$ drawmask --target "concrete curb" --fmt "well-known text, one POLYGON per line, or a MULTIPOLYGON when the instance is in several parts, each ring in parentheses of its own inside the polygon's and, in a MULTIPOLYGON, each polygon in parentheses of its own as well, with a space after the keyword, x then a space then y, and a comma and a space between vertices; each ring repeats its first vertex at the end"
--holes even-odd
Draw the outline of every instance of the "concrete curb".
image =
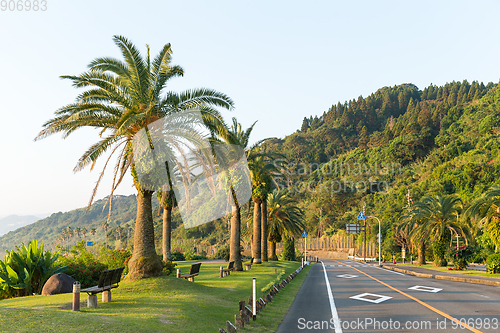
POLYGON ((386 266, 382 265, 381 267, 387 269, 406 274, 413 275, 418 277, 429 278, 452 281, 471 283, 495 286, 500 287, 500 281, 485 280, 481 279, 465 277, 461 277, 441 275, 419 273, 409 270, 402 269, 390 266, 386 266))

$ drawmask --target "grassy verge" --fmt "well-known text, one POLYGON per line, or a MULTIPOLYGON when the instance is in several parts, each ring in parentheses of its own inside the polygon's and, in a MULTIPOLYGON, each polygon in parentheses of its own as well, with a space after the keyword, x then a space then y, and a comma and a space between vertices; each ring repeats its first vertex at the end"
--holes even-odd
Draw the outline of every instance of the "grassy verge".
MULTIPOLYGON (((219 264, 202 264, 200 274, 193 283, 183 279, 177 279, 171 276, 145 279, 138 281, 120 283, 120 287, 112 291, 112 303, 98 303, 98 308, 86 308, 86 294, 81 294, 81 312, 71 312, 72 294, 66 294, 50 296, 34 296, 0 301, 0 332, 44 332, 48 331, 59 332, 156 332, 162 331, 177 332, 217 332, 219 328, 225 327, 225 320, 234 321, 234 316, 237 312, 239 299, 247 302, 252 289, 252 278, 257 278, 258 295, 263 294, 259 291, 277 276, 282 269, 287 276, 301 265, 295 262, 271 262, 253 266, 250 271, 236 272, 222 279, 219 278, 219 264)), ((290 306, 308 271, 309 267, 295 278, 259 315, 257 321, 250 324, 245 330, 259 332, 274 332, 290 306)), ((178 264, 183 272, 187 272, 190 262, 183 262, 178 264)))
POLYGON ((419 266, 411 265, 398 264, 397 267, 407 266, 408 267, 420 267, 437 271, 452 273, 461 274, 471 276, 478 276, 496 278, 500 278, 500 274, 491 274, 487 272, 480 271, 474 270, 448 270, 448 267, 436 267, 431 264, 427 264, 419 266))

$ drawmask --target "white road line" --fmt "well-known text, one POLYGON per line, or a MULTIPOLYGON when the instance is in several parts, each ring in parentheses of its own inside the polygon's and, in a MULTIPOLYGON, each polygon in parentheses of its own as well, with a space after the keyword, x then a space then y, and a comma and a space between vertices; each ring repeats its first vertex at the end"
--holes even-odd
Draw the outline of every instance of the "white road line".
POLYGON ((400 275, 405 276, 405 274, 398 272, 397 272, 390 270, 382 268, 375 266, 372 267, 383 270, 387 272, 389 272, 400 275))
POLYGON ((328 295, 331 309, 332 317, 334 324, 335 329, 335 333, 342 333, 342 331, 340 321, 335 304, 330 284, 324 263, 321 261, 324 272, 328 295))

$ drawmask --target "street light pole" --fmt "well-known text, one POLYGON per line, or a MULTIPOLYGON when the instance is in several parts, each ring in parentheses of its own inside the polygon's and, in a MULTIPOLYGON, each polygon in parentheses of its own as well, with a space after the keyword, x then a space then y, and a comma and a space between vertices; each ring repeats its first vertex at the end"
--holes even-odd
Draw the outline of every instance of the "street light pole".
POLYGON ((381 265, 381 224, 380 219, 374 216, 367 216, 367 218, 373 218, 377 219, 377 220, 379 224, 379 233, 378 237, 379 247, 379 268, 381 265))

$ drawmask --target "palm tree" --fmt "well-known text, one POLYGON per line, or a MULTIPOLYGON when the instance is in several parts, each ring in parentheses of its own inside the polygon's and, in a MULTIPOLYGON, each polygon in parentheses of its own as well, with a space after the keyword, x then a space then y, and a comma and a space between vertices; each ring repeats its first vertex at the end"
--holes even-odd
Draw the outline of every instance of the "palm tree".
POLYGON ((175 198, 173 190, 167 191, 161 191, 157 192, 158 199, 163 209, 163 217, 162 240, 162 249, 163 261, 167 261, 171 260, 171 248, 172 212, 173 206, 174 208, 175 198))
POLYGON ((304 212, 296 206, 296 202, 289 196, 286 190, 275 190, 267 196, 267 209, 269 234, 268 239, 271 244, 271 260, 278 260, 276 253, 276 243, 282 242, 283 238, 289 241, 303 232, 304 228, 303 220, 304 218, 304 212))
POLYGON ((120 246, 121 249, 122 247, 122 236, 121 238, 123 229, 121 226, 118 226, 116 229, 116 231, 118 234, 120 246))
POLYGON ((420 224, 409 233, 412 238, 429 240, 433 243, 434 253, 434 266, 446 266, 446 261, 444 257, 446 249, 451 241, 451 238, 454 233, 457 237, 463 236, 467 243, 467 234, 459 222, 459 218, 462 207, 460 198, 451 196, 425 196, 418 202, 414 204, 414 219, 420 224))
POLYGON ((85 227, 82 227, 80 230, 80 231, 82 234, 84 238, 84 240, 86 240, 86 236, 87 230, 85 227))
MULTIPOLYGON (((243 267, 241 259, 241 249, 240 245, 241 239, 241 207, 246 203, 238 201, 234 187, 230 185, 230 192, 232 197, 230 237, 230 256, 229 261, 234 261, 235 270, 242 271, 243 267)), ((211 140, 212 144, 223 144, 239 146, 245 151, 249 151, 249 138, 254 126, 256 122, 253 123, 250 127, 243 131, 241 124, 237 122, 236 118, 232 117, 232 126, 224 130, 222 130, 216 133, 217 137, 213 136, 211 140)), ((254 258, 254 261, 261 258, 254 258)))
POLYGON ((97 58, 90 63, 88 71, 78 76, 65 76, 61 78, 70 79, 77 88, 90 88, 79 95, 76 103, 65 106, 56 112, 56 117, 46 122, 37 140, 58 132, 63 132, 65 137, 80 128, 89 127, 100 129, 102 139, 93 145, 82 155, 74 171, 79 171, 90 164, 92 168, 97 160, 106 153, 110 153, 93 191, 90 202, 92 202, 110 158, 118 151, 118 156, 109 200, 110 210, 114 191, 121 182, 126 173, 130 169, 137 192, 137 210, 133 254, 129 262, 129 278, 134 279, 162 274, 162 263, 156 254, 154 242, 154 229, 152 215, 152 195, 154 191, 141 183, 134 158, 133 140, 135 135, 146 132, 148 141, 151 145, 149 134, 145 130, 149 125, 170 115, 194 108, 200 108, 203 119, 222 119, 218 111, 211 106, 232 108, 233 102, 225 94, 209 89, 194 89, 179 94, 172 92, 164 93, 168 81, 172 78, 183 75, 183 68, 171 65, 171 45, 166 44, 152 62, 147 48, 147 55, 143 58, 136 46, 123 36, 114 36, 113 40, 120 50, 125 61, 108 57, 97 58))
POLYGON ((464 217, 475 217, 479 220, 478 225, 479 228, 486 227, 490 237, 496 248, 500 247, 500 185, 494 185, 482 195, 471 203, 466 212, 464 217))
POLYGON ((262 261, 268 261, 267 236, 268 238, 267 221, 267 197, 272 188, 272 184, 278 184, 275 180, 275 176, 283 176, 279 170, 276 161, 284 160, 284 156, 280 154, 266 152, 265 145, 263 147, 255 146, 249 150, 248 157, 248 162, 252 184, 252 198, 254 203, 253 224, 253 251, 254 263, 261 263, 254 258, 261 258, 262 261))
POLYGON ((81 231, 80 227, 76 227, 75 229, 75 233, 78 239, 79 237, 80 239, 80 235, 81 231))

